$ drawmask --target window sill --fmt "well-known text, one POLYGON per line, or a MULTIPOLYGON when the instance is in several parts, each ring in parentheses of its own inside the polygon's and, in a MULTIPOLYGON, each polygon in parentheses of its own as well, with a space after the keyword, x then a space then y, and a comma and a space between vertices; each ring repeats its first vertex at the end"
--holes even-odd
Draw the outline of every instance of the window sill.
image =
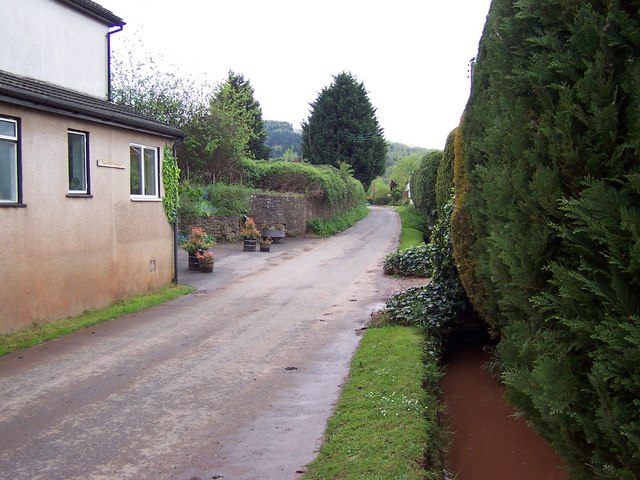
POLYGON ((130 196, 130 200, 134 202, 161 202, 162 200, 161 198, 157 197, 134 196, 130 196))
POLYGON ((26 208, 27 206, 26 204, 20 203, 6 203, 0 202, 0 208, 26 208))
POLYGON ((89 194, 75 193, 69 193, 65 196, 68 198, 93 198, 93 195, 89 194))

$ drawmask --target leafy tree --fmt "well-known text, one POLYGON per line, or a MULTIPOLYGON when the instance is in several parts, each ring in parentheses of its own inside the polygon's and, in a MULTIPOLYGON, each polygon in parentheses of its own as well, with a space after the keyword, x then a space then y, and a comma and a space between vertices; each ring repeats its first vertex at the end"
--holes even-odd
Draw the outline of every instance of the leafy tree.
POLYGON ((264 133, 259 105, 253 98, 253 90, 244 77, 230 72, 226 81, 214 88, 206 84, 199 84, 190 78, 185 79, 163 69, 148 55, 145 61, 135 62, 128 61, 136 56, 130 51, 123 58, 116 56, 114 62, 113 101, 159 121, 174 125, 185 132, 185 139, 177 144, 178 164, 183 180, 209 182, 216 180, 231 182, 239 181, 244 177, 240 161, 244 156, 265 155, 267 149, 260 151, 260 145, 264 145, 264 133))
POLYGON ((205 83, 198 83, 192 78, 183 78, 165 68, 149 55, 139 61, 134 60, 137 56, 132 47, 125 52, 114 56, 112 60, 112 68, 111 101, 117 104, 125 106, 136 112, 156 120, 182 129, 194 117, 207 108, 208 100, 213 91, 212 87, 205 83))
POLYGON ((254 97, 254 90, 249 80, 245 80, 243 75, 229 71, 227 79, 219 89, 215 96, 216 100, 230 110, 234 111, 237 122, 245 125, 249 127, 249 139, 247 147, 247 155, 256 159, 265 159, 269 158, 269 149, 265 144, 266 134, 260 105, 254 97))
POLYGON ((313 164, 326 164, 336 166, 342 162, 350 164, 353 168, 355 178, 368 186, 374 178, 383 173, 385 167, 386 145, 381 128, 376 117, 376 112, 369 99, 363 83, 359 83, 350 73, 344 72, 335 76, 332 84, 322 90, 315 102, 311 103, 311 113, 307 121, 302 123, 302 156, 313 164))

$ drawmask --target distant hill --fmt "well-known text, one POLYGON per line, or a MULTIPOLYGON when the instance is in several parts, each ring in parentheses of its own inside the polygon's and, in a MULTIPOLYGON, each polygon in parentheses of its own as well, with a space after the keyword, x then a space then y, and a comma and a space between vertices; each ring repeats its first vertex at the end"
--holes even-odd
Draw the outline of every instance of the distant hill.
POLYGON ((301 138, 302 132, 293 128, 292 124, 282 121, 264 120, 264 125, 266 133, 266 137, 265 144, 271 149, 270 158, 281 158, 286 151, 291 147, 297 156, 301 156, 301 138))
MULTIPOLYGON (((281 158, 290 147, 297 156, 301 156, 301 140, 302 134, 301 130, 294 129, 291 123, 282 121, 268 120, 264 120, 264 125, 266 133, 266 138, 265 143, 271 150, 270 158, 281 158)), ((411 154, 415 154, 422 156, 432 149, 416 147, 394 142, 387 142, 387 150, 386 167, 394 165, 399 160, 411 154)))
POLYGON ((387 142, 387 149, 386 166, 388 167, 393 165, 399 160, 411 154, 416 154, 421 157, 425 154, 433 149, 424 148, 422 147, 408 146, 404 144, 392 142, 387 142))

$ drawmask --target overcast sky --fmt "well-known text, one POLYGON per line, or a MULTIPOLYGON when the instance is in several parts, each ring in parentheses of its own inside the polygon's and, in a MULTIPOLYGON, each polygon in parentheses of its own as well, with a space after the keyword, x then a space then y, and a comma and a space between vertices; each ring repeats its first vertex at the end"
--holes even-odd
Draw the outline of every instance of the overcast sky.
POLYGON ((261 104, 264 120, 290 121, 297 130, 310 113, 309 105, 339 72, 348 71, 365 85, 387 140, 417 146, 443 149, 448 132, 457 125, 469 95, 468 61, 477 54, 478 45, 491 0, 246 0, 242 1, 196 0, 96 0, 127 23, 123 31, 112 37, 112 49, 122 49, 124 41, 142 44, 147 52, 177 68, 180 75, 206 79, 211 84, 222 82, 230 70, 243 75, 253 85, 255 98, 261 104))

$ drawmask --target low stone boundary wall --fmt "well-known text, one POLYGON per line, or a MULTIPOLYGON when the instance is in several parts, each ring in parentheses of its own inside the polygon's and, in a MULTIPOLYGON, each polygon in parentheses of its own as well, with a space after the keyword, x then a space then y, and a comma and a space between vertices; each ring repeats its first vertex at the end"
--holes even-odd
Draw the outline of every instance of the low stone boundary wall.
MULTIPOLYGON (((252 195, 249 216, 253 217, 258 227, 267 224, 273 225, 280 224, 285 225, 288 236, 303 236, 308 233, 308 222, 314 218, 329 218, 338 213, 338 209, 331 207, 325 199, 296 194, 270 193, 257 193, 252 195)), ((204 228, 206 232, 216 237, 218 242, 233 242, 240 239, 239 232, 242 226, 242 219, 237 217, 225 217, 214 216, 191 219, 179 219, 179 229, 187 232, 190 228, 197 227, 204 228)))

